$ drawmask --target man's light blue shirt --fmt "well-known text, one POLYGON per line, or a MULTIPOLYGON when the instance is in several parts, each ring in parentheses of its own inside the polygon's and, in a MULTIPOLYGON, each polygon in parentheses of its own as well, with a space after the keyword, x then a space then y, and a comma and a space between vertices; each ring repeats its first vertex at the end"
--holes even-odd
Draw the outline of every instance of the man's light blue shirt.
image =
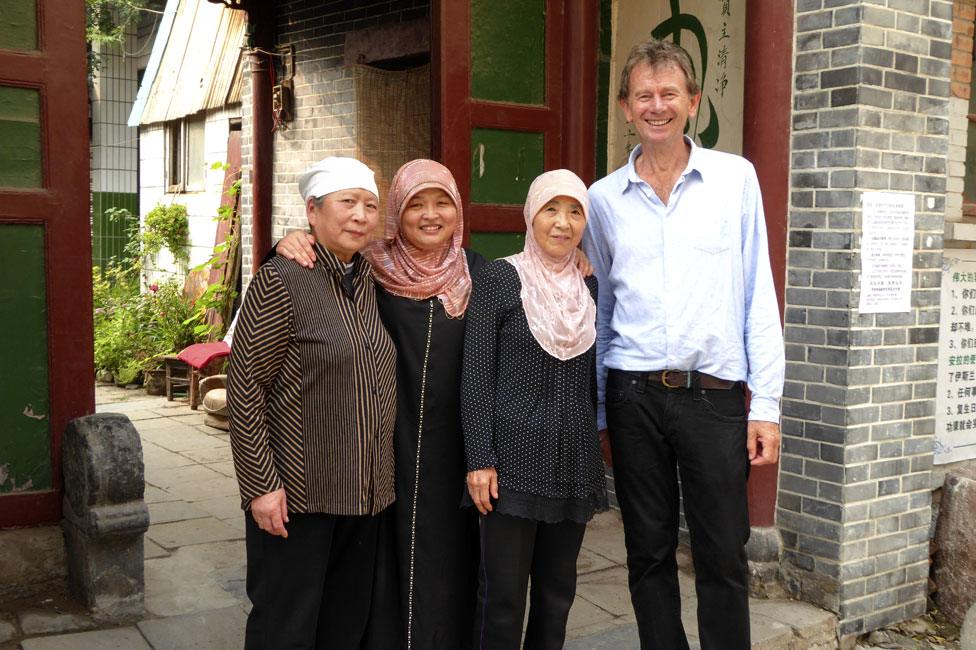
POLYGON ((785 366, 782 330, 769 260, 765 222, 758 181, 752 164, 738 156, 701 148, 686 138, 691 147, 690 159, 665 205, 647 182, 639 178, 634 164, 642 148, 634 148, 626 165, 592 185, 589 191, 590 208, 583 244, 599 282, 597 328, 598 426, 606 428, 604 399, 607 368, 632 371, 695 370, 725 379, 746 382, 752 394, 749 419, 779 422, 785 366))

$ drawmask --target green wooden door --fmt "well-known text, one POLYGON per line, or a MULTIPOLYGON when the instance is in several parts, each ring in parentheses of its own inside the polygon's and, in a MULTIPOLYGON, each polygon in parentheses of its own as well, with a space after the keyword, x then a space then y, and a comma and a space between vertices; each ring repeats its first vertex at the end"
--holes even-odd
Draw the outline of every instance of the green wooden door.
POLYGON ((89 219, 86 57, 84 3, 52 0, 5 0, 0 15, 0 527, 55 522, 60 518, 60 438, 68 420, 94 411, 92 362, 91 259, 89 219))
POLYGON ((522 208, 530 183, 541 172, 566 166, 588 182, 592 181, 595 156, 596 52, 598 24, 597 3, 574 0, 443 0, 433 4, 434 28, 435 123, 433 128, 435 156, 453 171, 465 200, 466 232, 470 246, 491 258, 521 251, 524 231, 522 208))

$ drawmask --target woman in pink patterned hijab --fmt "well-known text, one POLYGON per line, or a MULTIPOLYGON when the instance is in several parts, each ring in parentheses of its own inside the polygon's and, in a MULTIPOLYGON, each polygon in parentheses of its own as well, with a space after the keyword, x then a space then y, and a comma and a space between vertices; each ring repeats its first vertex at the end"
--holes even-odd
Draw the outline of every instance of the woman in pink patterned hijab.
POLYGON ((596 424, 595 300, 598 289, 595 278, 585 278, 573 262, 586 225, 589 201, 585 184, 570 170, 555 170, 539 175, 530 186, 524 210, 527 231, 523 253, 490 262, 479 274, 467 316, 461 386, 461 412, 467 464, 468 500, 481 515, 481 549, 474 643, 477 648, 563 648, 566 625, 575 594, 577 561, 587 521, 596 513, 607 509, 606 483, 596 424), (526 587, 530 580, 532 593, 523 645, 526 587))
POLYGON ((404 164, 395 175, 388 195, 384 238, 368 246, 364 254, 373 267, 376 280, 389 292, 398 296, 421 300, 437 295, 449 317, 461 318, 466 309, 472 286, 471 276, 461 244, 463 235, 462 202, 453 176, 445 166, 433 160, 417 159, 404 164))

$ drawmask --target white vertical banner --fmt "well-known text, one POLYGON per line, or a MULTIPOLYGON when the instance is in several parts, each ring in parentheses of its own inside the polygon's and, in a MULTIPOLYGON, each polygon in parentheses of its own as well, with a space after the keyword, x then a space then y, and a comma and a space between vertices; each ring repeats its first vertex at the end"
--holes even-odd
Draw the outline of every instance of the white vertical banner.
POLYGON ((911 308, 912 266, 915 224, 915 195, 906 193, 878 192, 865 192, 862 197, 861 276, 860 298, 858 310, 862 313, 886 313, 909 312, 911 308))

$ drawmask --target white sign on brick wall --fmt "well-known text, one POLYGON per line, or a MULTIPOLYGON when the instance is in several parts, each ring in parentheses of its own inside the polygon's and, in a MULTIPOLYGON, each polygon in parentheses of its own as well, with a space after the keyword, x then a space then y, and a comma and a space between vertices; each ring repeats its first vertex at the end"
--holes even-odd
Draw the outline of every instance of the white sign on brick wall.
POLYGON ((976 250, 945 250, 944 255, 942 284, 936 409, 935 464, 944 464, 976 457, 976 250))
POLYGON ((861 281, 859 308, 860 313, 888 313, 909 312, 911 308, 912 256, 914 242, 915 194, 883 192, 865 192, 862 196, 861 281))

